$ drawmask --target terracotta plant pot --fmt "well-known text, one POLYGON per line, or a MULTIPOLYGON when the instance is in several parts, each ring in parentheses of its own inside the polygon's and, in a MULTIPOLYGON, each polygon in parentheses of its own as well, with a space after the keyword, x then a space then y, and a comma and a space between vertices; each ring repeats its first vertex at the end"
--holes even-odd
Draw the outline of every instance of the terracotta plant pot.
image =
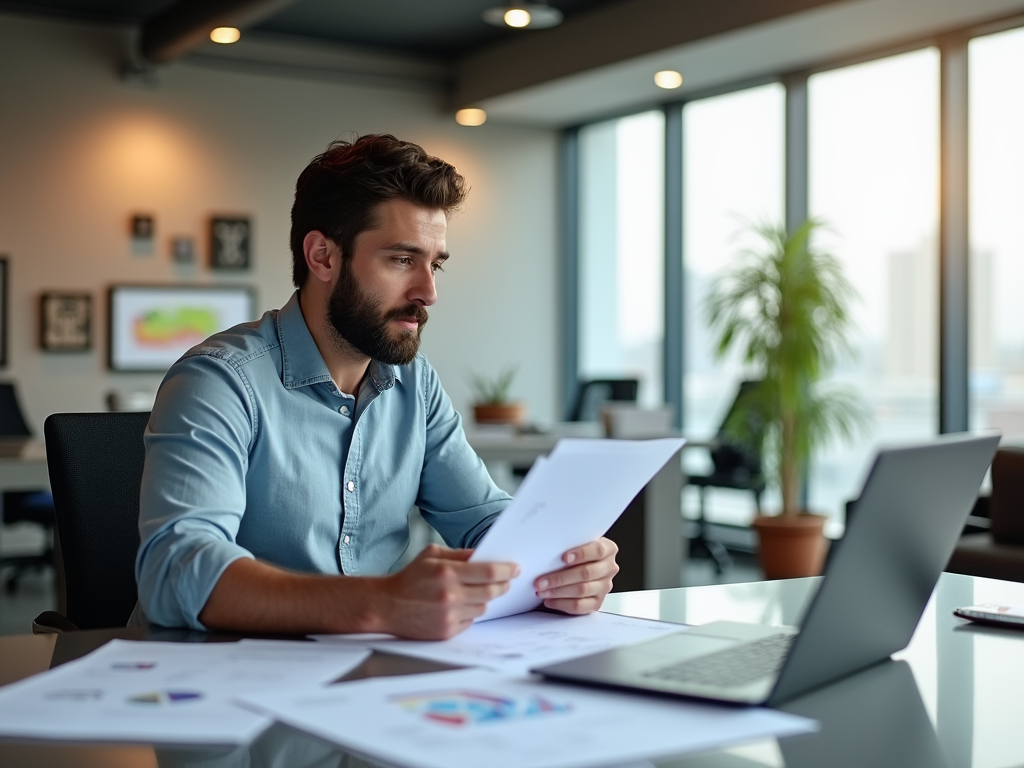
POLYGON ((759 558, 766 580, 815 576, 821 574, 828 543, 823 534, 823 528, 826 518, 820 515, 802 514, 794 517, 762 516, 755 518, 753 525, 759 536, 759 558))
POLYGON ((524 421, 525 413, 525 406, 521 403, 513 403, 509 404, 474 404, 474 419, 477 424, 505 424, 520 425, 524 421))

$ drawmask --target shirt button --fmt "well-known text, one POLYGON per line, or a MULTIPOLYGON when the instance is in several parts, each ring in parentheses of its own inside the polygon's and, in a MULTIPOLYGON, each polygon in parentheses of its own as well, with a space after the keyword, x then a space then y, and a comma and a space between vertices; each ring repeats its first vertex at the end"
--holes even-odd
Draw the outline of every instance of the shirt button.
POLYGON ((349 492, 353 492, 355 488, 355 484, 353 481, 349 481, 346 486, 346 487, 349 492))
POLYGON ((339 412, 343 415, 349 415, 350 411, 349 407, 346 405, 344 405, 339 408, 339 412))
POLYGON ((349 535, 345 535, 343 539, 343 543, 347 546, 350 542, 350 537, 349 535))

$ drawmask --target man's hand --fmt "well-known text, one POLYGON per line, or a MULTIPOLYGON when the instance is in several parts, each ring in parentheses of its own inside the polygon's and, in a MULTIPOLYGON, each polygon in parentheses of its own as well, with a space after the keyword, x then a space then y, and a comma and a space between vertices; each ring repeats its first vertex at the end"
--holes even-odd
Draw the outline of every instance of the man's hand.
POLYGON ((511 580, 519 574, 519 566, 513 563, 468 563, 472 550, 451 550, 435 545, 429 545, 403 570, 380 581, 385 604, 380 608, 381 631, 407 638, 430 640, 447 639, 467 628, 476 617, 484 613, 487 602, 507 591, 511 580))
POLYGON ((545 607, 571 614, 586 614, 599 610, 604 598, 612 588, 612 581, 619 568, 614 559, 619 547, 612 541, 603 537, 580 547, 570 550, 563 555, 562 559, 566 567, 538 578, 534 585, 538 596, 542 598, 545 607))

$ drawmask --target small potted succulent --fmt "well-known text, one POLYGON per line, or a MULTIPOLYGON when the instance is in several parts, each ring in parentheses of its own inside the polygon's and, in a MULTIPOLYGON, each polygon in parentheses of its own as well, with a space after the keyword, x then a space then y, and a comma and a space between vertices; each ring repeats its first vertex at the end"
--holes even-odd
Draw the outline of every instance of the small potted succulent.
POLYGON ((508 367, 493 377, 488 377, 474 374, 470 376, 474 395, 474 419, 479 425, 509 424, 517 426, 523 424, 526 408, 522 402, 510 402, 509 397, 511 386, 516 374, 516 367, 508 367))

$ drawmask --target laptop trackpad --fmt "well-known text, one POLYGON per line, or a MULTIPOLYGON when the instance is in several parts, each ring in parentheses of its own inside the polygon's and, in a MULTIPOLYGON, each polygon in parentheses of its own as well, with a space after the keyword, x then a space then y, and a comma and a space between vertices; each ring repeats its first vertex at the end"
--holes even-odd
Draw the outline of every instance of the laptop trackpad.
POLYGON ((727 638, 702 636, 688 632, 681 632, 675 634, 640 643, 620 649, 620 652, 627 652, 637 660, 639 656, 647 656, 651 663, 665 664, 682 661, 736 646, 740 641, 727 638))

